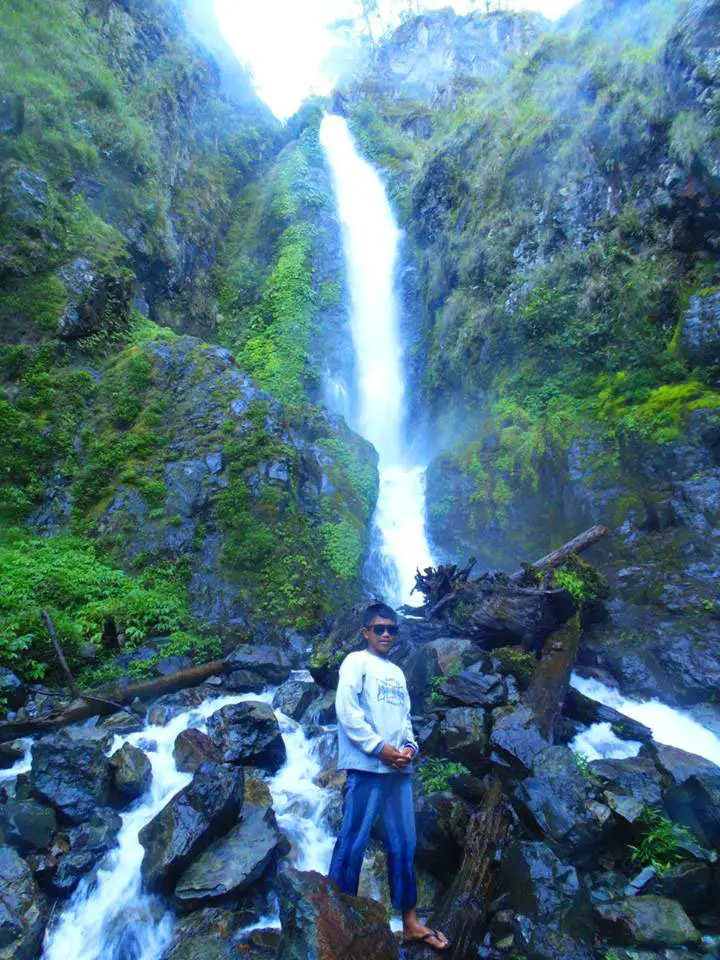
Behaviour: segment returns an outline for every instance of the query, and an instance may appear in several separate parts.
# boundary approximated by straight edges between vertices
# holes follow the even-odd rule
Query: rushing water
[[[351,300],[351,328],[357,372],[355,407],[351,419],[353,427],[373,444],[379,455],[380,492],[374,521],[382,539],[382,552],[392,566],[389,581],[383,585],[396,604],[407,601],[414,583],[415,568],[428,566],[432,559],[425,532],[424,468],[407,457],[405,442],[405,381],[395,279],[400,234],[381,179],[377,171],[359,155],[343,117],[327,115],[321,123],[320,138],[330,165],[343,234],[343,241]]]
[[[708,759],[720,766],[720,739],[686,713],[666,705],[657,700],[639,701],[626,697],[595,679],[584,678],[574,674],[572,680],[573,686],[585,695],[618,711],[650,728],[655,742],[675,747]],[[576,752],[584,754],[590,759],[636,756],[640,748],[640,743],[618,739],[612,731],[609,723],[594,724],[575,738],[571,745]]]
[[[163,726],[150,726],[137,733],[115,738],[112,753],[126,741],[144,749],[152,765],[153,777],[149,790],[124,815],[117,848],[109,854],[95,878],[83,880],[59,920],[46,935],[43,960],[158,960],[172,936],[173,916],[163,906],[160,900],[143,889],[140,869],[144,851],[138,839],[139,832],[191,779],[191,775],[177,770],[173,758],[173,747],[178,734],[189,727],[205,730],[205,720],[219,708],[246,700],[272,700],[272,693],[235,695],[208,700],[195,709],[182,714]],[[293,863],[300,868],[326,870],[329,862],[332,839],[323,824],[327,797],[312,780],[321,769],[317,755],[320,739],[309,741],[299,726],[282,714],[277,713],[287,751],[287,762],[269,782],[278,822],[293,844]],[[276,910],[259,922],[258,926],[274,925],[278,923]]]
[[[4,781],[12,781],[22,774],[29,772],[31,765],[32,743],[31,739],[27,738],[22,741],[24,746],[24,754],[10,768],[0,769],[0,784]]]

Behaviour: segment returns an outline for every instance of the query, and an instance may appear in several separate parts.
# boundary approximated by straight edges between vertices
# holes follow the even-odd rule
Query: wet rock
[[[536,921],[551,921],[559,923],[562,917],[579,897],[580,887],[575,868],[562,862],[547,845],[541,842],[517,841],[510,844],[503,856],[501,870],[503,888],[508,890],[511,904],[514,910]]]
[[[569,934],[553,925],[533,922],[528,916],[519,915],[515,917],[514,930],[514,942],[523,952],[525,956],[538,960],[595,960],[596,955],[589,946],[573,938]]]
[[[469,639],[456,637],[441,637],[422,645],[411,654],[404,668],[408,688],[414,708],[420,709],[426,696],[430,691],[430,685],[433,678],[443,675],[449,676],[480,661],[487,666],[487,655]]]
[[[672,866],[660,875],[655,877],[647,889],[649,893],[677,901],[688,913],[695,914],[700,912],[707,907],[710,888],[710,868],[707,862],[684,861]]]
[[[264,678],[261,674],[248,670],[242,669],[233,671],[226,679],[226,686],[229,691],[235,693],[260,693],[266,688],[267,684]]]
[[[270,789],[265,781],[246,773],[245,780],[245,806],[252,805],[267,808],[272,807],[273,801]]]
[[[690,775],[683,783],[668,790],[665,795],[665,805],[672,818],[690,828],[702,842],[711,847],[720,846],[720,775],[703,773]]]
[[[452,760],[463,763],[473,772],[483,772],[489,767],[485,711],[478,707],[458,707],[447,710],[441,724],[441,730],[447,755]]]
[[[493,585],[493,591],[475,599],[473,612],[468,625],[468,633],[476,643],[487,650],[508,645],[521,645],[527,648],[539,649],[546,637],[568,619],[574,611],[573,603],[570,597],[562,592],[544,593],[533,592],[523,593]]]
[[[494,759],[509,766],[519,773],[531,772],[536,756],[550,745],[547,738],[540,732],[533,712],[527,707],[521,704],[494,722],[490,738],[490,747]]]
[[[226,668],[231,676],[234,671],[243,670],[250,671],[261,676],[267,685],[278,685],[287,680],[291,672],[292,666],[288,657],[280,650],[274,647],[262,646],[244,645],[236,648],[225,660]]]
[[[200,854],[216,837],[226,832],[236,820],[243,802],[244,780],[242,769],[219,764],[205,763],[197,770],[191,783],[172,798],[156,817],[140,831],[139,839],[145,851],[142,863],[142,875],[149,888],[155,890],[168,890],[173,888],[178,878],[194,858]]]
[[[17,740],[6,743],[0,744],[0,769],[6,769],[14,766],[16,762],[22,759],[26,751],[25,743],[21,740]]]
[[[335,690],[325,690],[319,697],[311,702],[302,718],[303,724],[311,724],[324,725],[331,724],[336,722],[335,698]]]
[[[674,785],[682,785],[692,776],[701,775],[720,776],[720,768],[711,761],[678,748],[657,743],[656,748],[657,765],[671,778]]]
[[[221,907],[211,907],[196,911],[186,916],[178,917],[174,926],[172,943],[163,955],[162,960],[238,960],[238,946],[235,939],[239,929],[257,921],[258,915],[232,905],[232,909]]]
[[[416,803],[417,858],[418,862],[434,875],[445,882],[449,882],[458,866],[465,843],[466,833],[470,817],[470,809],[464,801],[448,791],[435,793],[419,797]]]
[[[604,788],[604,795],[609,806],[625,819],[633,823],[644,807],[658,807],[662,801],[661,775],[651,758],[639,756],[624,759],[592,761],[589,765],[590,772],[601,781]]]
[[[45,901],[38,889],[30,868],[10,846],[0,846],[0,960],[30,960],[40,955],[45,918]]]
[[[121,274],[107,275],[94,263],[86,257],[78,256],[58,270],[57,275],[64,285],[67,293],[67,304],[59,321],[58,333],[65,341],[76,341],[102,330],[111,322],[114,329],[128,322],[132,293],[130,279]]]
[[[11,801],[0,807],[0,842],[8,844],[23,852],[31,850],[47,850],[51,845],[53,836],[57,829],[57,820],[53,808],[31,800],[25,801]]]
[[[212,742],[221,752],[225,762],[257,766],[275,772],[282,766],[286,759],[286,750],[274,712],[268,704],[260,701],[246,701],[225,707],[213,714],[207,721],[207,730]]]
[[[203,687],[195,687],[162,696],[153,703],[147,712],[147,723],[151,725],[165,725],[174,718],[199,706],[209,696],[209,691]]]
[[[0,668],[0,702],[5,701],[11,710],[16,710],[23,706],[28,696],[28,691],[26,686],[19,679],[16,675],[6,668]]]
[[[80,824],[88,819],[97,807],[109,805],[111,790],[111,779],[109,762],[100,744],[91,740],[75,740],[64,732],[34,743],[32,750],[32,765],[28,780],[34,794],[54,807],[62,820]]]
[[[305,872],[289,869],[279,876],[277,885],[283,934],[277,960],[336,960],[339,956],[347,960],[396,960],[398,953],[396,944],[390,931],[386,911],[376,902],[344,894],[328,879],[313,871]]]
[[[222,753],[215,745],[208,735],[194,728],[188,728],[180,733],[176,739],[173,750],[173,756],[178,770],[186,772],[194,772],[205,762],[223,763]]]
[[[490,709],[508,702],[508,690],[506,682],[499,675],[465,671],[457,675],[447,678],[440,686],[440,692],[452,700],[470,706],[480,706]]]
[[[182,875],[175,889],[176,900],[182,909],[192,909],[231,897],[236,897],[271,871],[280,855],[288,850],[288,844],[279,832],[272,808],[250,805],[246,803],[243,808],[240,822],[231,829],[228,834],[214,841],[206,851],[198,857]]]
[[[47,885],[50,891],[57,896],[69,896],[78,886],[82,878],[92,870],[96,862],[96,857],[94,853],[86,851],[84,852],[70,852],[62,856]]]
[[[614,903],[597,905],[594,910],[600,933],[614,944],[668,946],[692,945],[700,943],[700,934],[678,902],[661,897],[648,895],[629,898]]]
[[[110,764],[113,770],[114,784],[116,791],[124,797],[134,799],[142,795],[149,787],[152,777],[152,767],[150,761],[143,751],[129,743],[126,743],[110,757]]]
[[[100,723],[101,728],[106,729],[114,734],[123,735],[138,732],[144,728],[145,724],[144,718],[135,713],[127,711],[120,711],[102,719]]]
[[[71,850],[75,852],[91,852],[97,855],[104,854],[116,845],[117,836],[122,826],[122,819],[117,812],[108,808],[95,810],[86,823],[73,828],[69,831],[68,836]]]
[[[313,680],[295,680],[291,679],[282,684],[275,693],[272,703],[273,709],[277,710],[294,720],[299,721],[313,700],[323,693],[321,689]]]
[[[704,294],[696,294],[690,297],[687,310],[683,319],[678,340],[678,347],[682,355],[692,365],[711,365],[720,363],[720,290]]]

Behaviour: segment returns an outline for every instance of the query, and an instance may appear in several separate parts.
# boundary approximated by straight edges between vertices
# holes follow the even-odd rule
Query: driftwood
[[[601,525],[595,525],[577,536],[560,547],[544,556],[530,565],[531,571],[540,572],[551,570],[559,566],[572,555],[582,552],[600,540],[608,533],[608,529]],[[510,580],[514,582],[524,580],[528,568],[521,568],[510,575]]]
[[[498,776],[494,775],[485,801],[482,807],[473,814],[468,828],[462,863],[450,889],[444,899],[437,925],[443,929],[454,943],[452,954],[453,960],[470,960],[477,957],[478,945],[481,941],[487,921],[488,906],[492,901],[498,849],[502,846],[510,826],[510,817],[502,784]]]
[[[225,660],[217,660],[209,663],[193,667],[159,678],[135,684],[116,686],[100,695],[83,693],[66,706],[42,716],[24,721],[12,721],[0,724],[0,743],[42,732],[57,729],[86,720],[91,717],[108,715],[124,709],[136,699],[144,700],[197,685],[212,676],[229,672]]]
[[[522,699],[522,704],[533,712],[535,724],[544,738],[551,742],[555,721],[560,713],[568,692],[572,670],[577,656],[581,632],[579,617],[576,615],[559,629],[549,636],[542,650],[541,658],[535,670],[530,684]]]

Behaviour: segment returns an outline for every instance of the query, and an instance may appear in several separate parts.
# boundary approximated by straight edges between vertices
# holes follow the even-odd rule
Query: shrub
[[[425,790],[430,793],[449,789],[451,777],[466,775],[470,772],[463,764],[444,758],[428,758],[419,766],[418,774]]]

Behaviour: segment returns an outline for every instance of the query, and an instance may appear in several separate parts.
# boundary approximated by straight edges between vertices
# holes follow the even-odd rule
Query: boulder
[[[659,896],[648,895],[627,898],[614,903],[596,905],[594,911],[600,933],[611,942],[622,945],[677,946],[698,944],[701,938],[699,933],[679,903]]]
[[[54,807],[62,820],[72,823],[84,823],[98,806],[108,806],[111,793],[111,779],[109,762],[100,744],[91,740],[75,740],[64,731],[61,733],[34,743],[32,750],[32,763],[29,780],[33,793]]]
[[[709,292],[697,294],[690,297],[687,309],[682,322],[677,343],[680,352],[691,365],[709,366],[720,363],[720,289]]]
[[[140,831],[139,840],[145,851],[142,863],[142,875],[149,888],[155,890],[170,890],[193,859],[206,849],[213,840],[227,831],[236,820],[243,802],[244,778],[242,769],[219,764],[205,763],[196,772],[191,783],[172,798],[164,808]]]
[[[666,773],[674,785],[682,785],[692,776],[699,775],[720,776],[720,767],[709,760],[678,748],[657,743],[655,750],[658,767]]]
[[[322,694],[321,688],[313,680],[295,680],[291,679],[282,684],[275,693],[272,703],[273,708],[294,720],[299,722],[312,701]]]
[[[209,695],[209,691],[202,686],[190,688],[165,695],[157,699],[148,710],[147,721],[148,725],[164,725],[181,714],[189,712],[200,705]]]
[[[204,762],[222,763],[223,759],[221,751],[217,748],[208,735],[195,728],[188,728],[180,733],[175,741],[173,753],[177,769],[186,772],[195,772]]]
[[[514,910],[536,921],[559,923],[562,917],[579,897],[580,885],[575,868],[562,862],[544,842],[514,841],[504,852],[501,865],[501,884],[509,893],[510,902]]]
[[[292,670],[292,666],[288,657],[278,648],[266,646],[242,645],[234,649],[226,659],[225,664],[231,680],[234,671],[251,671],[264,679],[266,685],[278,685],[287,680]]]
[[[23,706],[28,696],[28,690],[24,683],[13,673],[8,669],[4,668],[0,668],[0,703],[4,701],[11,710],[16,710]]]
[[[173,926],[173,940],[162,956],[162,960],[238,960],[238,945],[235,941],[237,932],[244,926],[254,922],[258,919],[256,915],[232,905],[235,909],[224,907],[210,907],[177,918]]]
[[[688,777],[683,783],[668,790],[665,795],[665,805],[672,818],[690,828],[707,846],[714,847],[720,846],[720,774],[696,773]]]
[[[241,819],[226,835],[215,840],[206,851],[197,858],[182,875],[175,889],[175,897],[181,909],[193,909],[229,898],[235,898],[258,881],[274,867],[279,856],[288,850],[287,842],[279,832],[272,809],[245,803]]]
[[[341,957],[345,960],[397,960],[398,950],[388,924],[387,914],[381,905],[371,900],[347,895],[339,891],[333,882],[313,871],[303,872],[290,869],[279,875],[277,885],[283,934],[277,960],[336,960]]]
[[[589,945],[574,938],[554,924],[536,923],[525,915],[517,914],[514,920],[514,943],[522,952],[522,956],[539,960],[594,960],[598,956]],[[642,957],[636,956],[633,960],[658,960],[654,957]],[[609,956],[603,951],[602,957]],[[628,956],[621,960],[631,960]]]
[[[45,903],[34,879],[30,868],[10,846],[0,846],[0,960],[32,960],[40,955],[45,919]]]
[[[496,720],[491,731],[490,744],[493,760],[510,767],[516,772],[522,774],[530,772],[533,768],[533,764],[538,754],[550,745],[547,738],[540,731],[533,711],[521,704]]]
[[[20,801],[14,800],[0,807],[0,842],[8,844],[23,852],[34,850],[48,850],[58,826],[54,808],[32,800]]]
[[[267,685],[266,681],[261,674],[249,670],[242,669],[234,671],[226,678],[226,686],[229,691],[235,693],[261,693]]]
[[[689,913],[694,914],[699,913],[707,907],[710,890],[710,868],[708,863],[695,861],[683,861],[675,864],[658,876],[654,877],[648,887],[648,892],[663,897],[676,901]]]
[[[72,828],[65,837],[59,837],[53,849],[58,859],[57,867],[51,870],[41,869],[41,882],[55,895],[68,896],[76,889],[81,879],[99,865],[105,854],[116,845],[117,837],[122,825],[122,819],[116,811],[108,808],[97,808],[86,823]]]
[[[439,687],[440,692],[452,700],[468,706],[480,706],[490,709],[508,702],[508,689],[505,680],[497,674],[485,674],[468,670],[446,679]]]
[[[134,799],[142,795],[149,787],[152,777],[152,767],[150,761],[143,751],[129,743],[126,743],[110,757],[110,762],[113,772],[115,789],[122,797]]]
[[[261,701],[245,701],[219,709],[207,721],[208,734],[216,748],[220,750],[226,763],[237,763],[256,766],[275,772],[282,766],[286,759],[286,751],[277,720],[271,706]]]
[[[302,720],[303,724],[311,724],[326,725],[336,723],[335,696],[335,690],[324,690],[321,695],[312,701],[303,715]]]
[[[620,759],[590,761],[589,768],[592,774],[600,780],[604,788],[604,794],[609,806],[625,819],[633,823],[644,807],[657,807],[661,805],[662,799],[661,783],[662,777],[653,760],[648,757],[639,756]]]
[[[459,864],[465,844],[466,833],[470,818],[470,808],[462,799],[447,791],[442,791],[419,797],[416,804],[417,861],[436,877],[446,883],[451,881]]]
[[[445,745],[445,752],[450,759],[464,764],[473,772],[483,772],[489,767],[485,711],[479,707],[458,707],[447,710],[441,724],[441,730]]]
[[[96,862],[96,857],[91,851],[81,851],[75,852],[71,851],[60,858],[59,862],[48,883],[50,892],[58,896],[69,896],[77,887],[84,876],[91,871]]]

